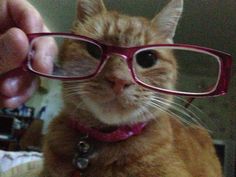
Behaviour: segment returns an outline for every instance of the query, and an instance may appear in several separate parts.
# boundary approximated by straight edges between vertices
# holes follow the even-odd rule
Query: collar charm
[[[73,158],[72,162],[75,167],[79,170],[80,177],[84,176],[83,175],[83,171],[84,171],[88,168],[90,161],[91,157],[94,153],[95,145],[94,141],[98,142],[109,143],[113,143],[123,141],[135,136],[139,135],[147,125],[147,122],[143,122],[131,125],[126,125],[118,127],[117,128],[117,129],[111,132],[104,132],[101,130],[94,128],[87,127],[79,123],[78,119],[71,118],[69,122],[69,126],[74,129],[80,132],[83,135],[87,135],[85,136],[81,136],[78,143],[76,147],[76,152]]]
[[[84,170],[88,167],[89,163],[89,159],[93,152],[93,147],[90,142],[89,144],[88,137],[89,136],[85,136],[81,137],[78,143],[76,148],[76,152],[73,159],[73,165],[77,168],[82,171]]]

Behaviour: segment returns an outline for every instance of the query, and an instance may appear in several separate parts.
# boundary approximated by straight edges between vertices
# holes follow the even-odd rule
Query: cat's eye
[[[100,60],[102,56],[102,51],[100,47],[94,43],[84,40],[76,39],[77,40],[73,40],[75,39],[71,40],[79,45],[78,49],[83,49],[81,48],[85,49],[86,52],[87,50],[87,54],[88,54],[95,59]]]
[[[102,53],[101,49],[96,45],[95,44],[86,42],[86,49],[89,54],[96,59],[99,59],[97,60],[101,59]]]
[[[146,51],[142,51],[136,54],[136,56],[135,56],[137,64],[143,68],[149,68],[154,66],[158,60],[159,56],[157,52],[154,50],[144,50]]]

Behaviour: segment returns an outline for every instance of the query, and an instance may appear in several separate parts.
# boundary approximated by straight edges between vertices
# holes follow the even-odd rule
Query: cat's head
[[[169,101],[163,100],[171,100],[172,96],[159,94],[155,92],[144,88],[134,83],[125,61],[120,56],[112,55],[99,75],[95,78],[83,83],[74,82],[64,83],[64,95],[66,103],[73,103],[75,109],[85,109],[93,114],[95,118],[106,124],[114,125],[132,123],[151,119],[157,117],[165,110],[169,107]],[[142,46],[140,45],[172,43],[178,21],[181,15],[183,6],[183,0],[173,0],[159,13],[151,20],[140,17],[132,17],[115,12],[107,10],[102,0],[78,0],[77,13],[77,19],[73,28],[75,34],[83,35],[100,41],[106,44],[123,47]],[[169,78],[161,81],[168,87],[174,87],[177,75],[177,68],[175,60],[172,54],[167,52],[162,54],[162,57],[170,61],[160,66],[154,66],[150,68],[142,69],[141,73],[149,77],[153,80],[153,78]],[[62,56],[65,63],[74,62],[75,55],[79,55],[80,48],[76,46],[73,42],[66,42],[63,48]],[[66,96],[68,90],[73,92],[73,97]]]

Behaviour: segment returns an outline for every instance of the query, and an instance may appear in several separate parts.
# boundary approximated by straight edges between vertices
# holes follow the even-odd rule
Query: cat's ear
[[[106,8],[103,2],[103,0],[77,0],[77,19],[83,22],[85,20],[88,18],[103,12],[106,11]]]
[[[157,28],[157,29],[160,33],[162,35],[167,39],[172,40],[175,34],[176,28],[178,24],[180,18],[182,14],[183,8],[183,0],[171,0],[161,11],[160,13],[156,15],[152,21],[152,25]]]

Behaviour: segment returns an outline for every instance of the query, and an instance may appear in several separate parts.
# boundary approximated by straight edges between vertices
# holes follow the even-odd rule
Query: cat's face
[[[151,119],[156,117],[164,110],[168,108],[169,104],[167,103],[159,105],[157,100],[163,102],[163,98],[169,100],[173,97],[166,95],[162,95],[146,89],[134,83],[126,63],[120,56],[112,55],[99,75],[94,79],[81,83],[74,82],[64,83],[65,102],[73,102],[77,108],[82,107],[93,113],[92,114],[100,121],[107,124],[124,124]],[[101,41],[106,44],[125,47],[138,46],[150,44],[171,43],[174,35],[176,26],[182,10],[182,0],[172,0],[163,11],[156,16],[152,21],[138,17],[133,17],[122,15],[116,12],[110,12],[106,10],[102,1],[98,0],[78,0],[78,18],[73,29],[74,33],[86,36]],[[174,87],[177,75],[177,68],[175,60],[171,52],[163,52],[159,58],[165,60],[161,65],[154,65],[149,68],[139,68],[141,75],[150,78],[150,82],[161,82],[157,84],[163,85],[167,88]],[[65,64],[74,62],[75,55],[79,55],[81,49],[74,43],[69,41],[64,45],[62,57]],[[66,96],[66,91],[74,89],[74,94],[73,98]],[[164,80],[159,78],[165,78]]]

